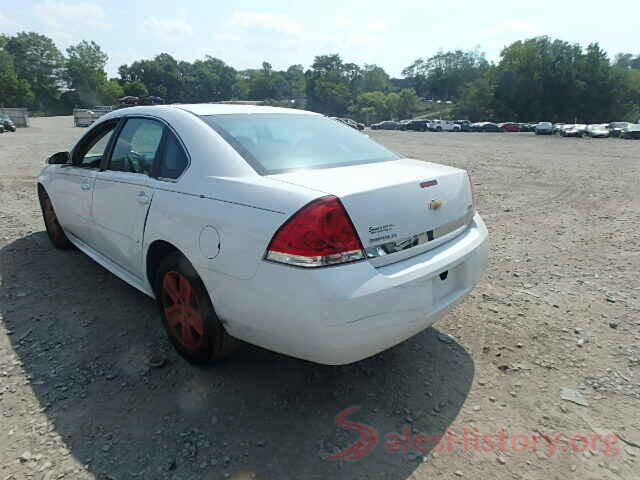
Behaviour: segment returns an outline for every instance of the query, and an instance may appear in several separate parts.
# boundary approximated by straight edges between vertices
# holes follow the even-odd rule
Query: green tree
[[[420,100],[416,93],[414,89],[404,89],[399,92],[400,100],[397,113],[399,118],[412,118],[418,110],[420,104]]]
[[[371,92],[365,92],[358,95],[353,103],[349,108],[354,117],[367,123],[380,120],[387,117],[387,115],[391,114],[387,100],[387,95],[381,91],[375,91]]]
[[[124,90],[120,83],[115,79],[111,79],[100,86],[97,91],[98,95],[100,99],[100,103],[104,105],[115,105],[118,99],[124,96]]]
[[[105,70],[108,57],[102,50],[98,44],[94,42],[83,41],[67,48],[67,56],[64,77],[69,87],[76,91],[76,98],[79,107],[89,107],[104,103],[113,103],[113,86],[107,86],[107,76]],[[107,98],[101,97],[103,93]]]
[[[391,90],[390,78],[383,68],[376,65],[365,64],[360,71],[360,81],[358,87],[359,90],[365,92],[372,92],[376,91],[387,92]]]
[[[481,77],[489,66],[484,54],[477,50],[469,51],[456,50],[454,51],[440,52],[426,59],[418,59],[412,64],[403,70],[403,75],[409,79],[412,86],[420,96],[442,99],[458,98],[465,85]]]
[[[146,87],[143,83],[139,81],[129,82],[122,82],[121,80],[124,95],[128,96],[142,97],[150,95]]]
[[[494,100],[494,87],[489,78],[489,74],[484,77],[478,79],[464,86],[461,97],[455,105],[452,113],[454,117],[462,119],[468,119],[472,121],[477,121],[488,120],[494,118],[493,106]]]
[[[298,64],[296,65],[291,65],[284,74],[288,90],[288,97],[291,99],[302,99],[306,96],[305,91],[306,84],[304,71],[304,67]]]
[[[351,63],[344,63],[338,54],[316,56],[312,67],[305,73],[306,81],[306,88],[308,107],[312,110],[330,115],[341,116],[347,113],[353,98],[357,96],[356,84],[359,78],[359,67]]]
[[[629,53],[620,53],[615,57],[614,64],[617,67],[628,69],[640,69],[640,54],[634,56],[633,54]]]
[[[13,65],[13,58],[6,52],[0,49],[0,106],[11,107],[20,107],[33,104],[34,96],[27,81],[23,79],[18,78]]]
[[[42,111],[56,109],[59,104],[59,86],[65,59],[52,40],[46,36],[31,32],[21,32],[16,35],[3,40],[5,52],[11,55],[15,72],[18,78],[27,82],[33,94],[31,101],[27,106],[33,109]]]

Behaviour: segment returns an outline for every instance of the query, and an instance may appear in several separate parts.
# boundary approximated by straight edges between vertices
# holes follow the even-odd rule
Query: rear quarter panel
[[[282,213],[278,213],[224,201],[162,189],[157,189],[154,195],[147,222],[144,238],[144,252],[148,252],[149,247],[155,240],[162,240],[170,243],[179,249],[204,277],[202,270],[209,270],[241,279],[251,278],[255,273],[273,232],[288,218]],[[220,251],[214,259],[207,258],[200,245],[200,235],[203,229],[209,226],[217,231],[220,238]],[[146,253],[143,260],[146,263]]]

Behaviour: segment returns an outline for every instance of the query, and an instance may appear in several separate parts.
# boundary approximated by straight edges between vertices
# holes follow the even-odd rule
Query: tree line
[[[497,62],[489,62],[480,50],[439,52],[429,57],[418,59],[402,71],[403,78],[391,78],[381,66],[345,62],[338,54],[318,55],[311,66],[292,65],[285,70],[276,70],[266,61],[257,69],[237,70],[220,59],[209,56],[192,62],[178,60],[166,53],[120,66],[117,78],[108,78],[105,68],[108,58],[99,45],[91,41],[83,41],[67,48],[64,55],[50,38],[34,32],[22,32],[12,36],[0,35],[0,104],[7,106],[25,106],[38,114],[68,114],[72,109],[114,104],[123,96],[160,96],[168,103],[194,103],[230,100],[258,100],[317,111],[331,116],[350,116],[361,121],[371,122],[389,118],[410,118],[423,110],[427,100],[451,101],[455,107],[449,114],[473,120],[499,119],[517,121],[558,120],[592,122],[640,115],[640,56],[622,52],[611,61],[597,43],[584,49],[578,45],[543,37],[516,42],[506,47]]]

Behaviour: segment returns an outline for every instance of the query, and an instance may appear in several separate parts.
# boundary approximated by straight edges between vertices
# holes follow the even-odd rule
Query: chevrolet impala
[[[488,232],[476,208],[472,183],[467,171],[414,159],[389,151],[362,133],[322,115],[299,110],[252,106],[206,104],[135,107],[114,111],[97,120],[70,151],[53,154],[38,179],[37,189],[47,233],[56,249],[77,248],[124,281],[157,301],[162,321],[173,347],[189,362],[206,363],[222,359],[241,340],[288,355],[324,364],[347,364],[379,353],[426,329],[464,298],[480,280],[487,263]]]

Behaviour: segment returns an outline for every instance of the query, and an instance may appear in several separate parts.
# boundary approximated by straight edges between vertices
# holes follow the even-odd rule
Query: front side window
[[[97,128],[87,139],[83,140],[74,156],[73,165],[78,167],[89,168],[99,168],[103,157],[105,154],[111,138],[116,128],[118,121],[108,123],[103,126]]]
[[[220,114],[200,117],[234,147],[255,170],[262,174],[271,174],[295,169],[336,167],[350,165],[395,160],[400,157],[373,141],[365,135],[346,125],[319,115],[297,114]]]
[[[107,169],[111,171],[119,171],[131,173],[145,174],[149,174],[157,153],[159,149],[164,129],[163,125],[156,121],[148,119],[134,118],[127,120],[117,140]]]

